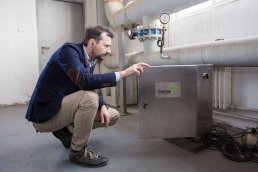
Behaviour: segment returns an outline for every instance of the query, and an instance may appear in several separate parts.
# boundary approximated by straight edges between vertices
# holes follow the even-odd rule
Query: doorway
[[[39,68],[40,72],[42,71],[53,53],[62,45],[66,42],[78,43],[83,41],[84,31],[84,18],[83,3],[75,3],[62,1],[46,0],[37,0],[38,37],[39,47]]]

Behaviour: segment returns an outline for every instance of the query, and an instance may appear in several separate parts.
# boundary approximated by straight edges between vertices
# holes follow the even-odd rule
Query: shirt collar
[[[96,62],[96,60],[92,60],[90,59],[86,50],[85,46],[83,46],[84,53],[85,59],[89,61],[90,67],[95,66]]]

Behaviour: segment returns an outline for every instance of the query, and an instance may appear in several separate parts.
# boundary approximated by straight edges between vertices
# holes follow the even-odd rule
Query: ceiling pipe
[[[177,65],[208,64],[212,64],[218,67],[258,67],[258,36],[254,37],[250,37],[231,39],[227,40],[217,41],[206,43],[201,43],[189,45],[173,47],[165,48],[163,53],[171,57],[168,59],[161,59],[159,51],[153,52],[154,53],[144,54],[143,52],[132,55],[128,61],[127,66],[140,62],[145,62],[153,66],[158,65]]]
[[[187,8],[201,3],[206,1],[208,0],[172,0],[174,1],[168,0],[140,0],[132,1],[129,3],[124,7],[120,6],[123,5],[122,0],[104,0],[105,6],[105,10],[109,23],[114,27],[121,25],[128,25],[136,23],[142,23],[142,20],[143,16],[148,16],[154,18],[159,18],[160,14],[164,13],[165,12],[171,14]]]

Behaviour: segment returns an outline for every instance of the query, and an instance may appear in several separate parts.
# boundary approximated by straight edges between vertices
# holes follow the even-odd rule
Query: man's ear
[[[89,41],[89,45],[92,47],[96,46],[95,45],[95,40],[94,39],[90,39]]]

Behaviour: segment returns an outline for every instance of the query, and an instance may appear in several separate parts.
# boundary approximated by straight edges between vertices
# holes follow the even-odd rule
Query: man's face
[[[97,43],[95,40],[95,44],[92,49],[93,57],[93,58],[98,60],[103,61],[106,56],[111,53],[111,44],[112,40],[109,36],[108,37],[106,32],[104,32],[101,34],[101,38],[103,38]]]

